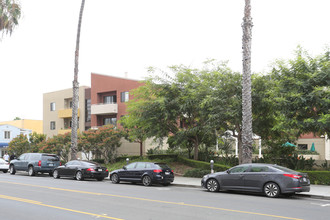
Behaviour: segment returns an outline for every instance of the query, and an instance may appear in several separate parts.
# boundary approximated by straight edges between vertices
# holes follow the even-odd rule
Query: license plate
[[[165,175],[170,175],[170,172],[165,172]]]
[[[53,166],[55,165],[51,163],[50,165],[49,163],[49,166]]]
[[[98,171],[102,172],[102,169],[98,169]]]

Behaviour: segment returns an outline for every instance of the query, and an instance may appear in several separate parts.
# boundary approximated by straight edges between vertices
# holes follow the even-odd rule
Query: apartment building
[[[63,134],[71,131],[72,121],[72,104],[73,92],[72,88],[53,92],[45,93],[43,95],[43,133],[47,135],[47,137],[53,137],[54,135]],[[91,91],[90,87],[85,86],[81,86],[79,89],[78,117],[78,127],[79,131],[83,131],[87,130],[91,127],[90,108],[91,99],[90,98]]]
[[[110,76],[93,73],[91,75],[91,127],[97,127],[109,124],[117,125],[117,122],[123,115],[127,114],[126,109],[126,104],[132,96],[130,92],[133,89],[137,88],[144,84],[138,81],[130,79]]]

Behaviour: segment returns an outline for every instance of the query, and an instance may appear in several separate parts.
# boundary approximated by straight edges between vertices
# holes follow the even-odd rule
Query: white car
[[[9,168],[9,162],[5,161],[5,160],[0,158],[0,171],[4,171],[2,172],[7,173]]]

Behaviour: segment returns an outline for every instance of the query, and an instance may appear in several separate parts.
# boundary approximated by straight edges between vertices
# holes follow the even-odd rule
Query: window
[[[4,131],[4,139],[10,139],[10,131]]]
[[[56,121],[51,121],[50,124],[50,130],[55,130],[56,129],[55,122]]]
[[[137,163],[136,169],[144,169],[145,167],[145,163]]]
[[[268,172],[269,168],[266,166],[252,166],[251,170],[249,171],[252,172]]]
[[[55,111],[55,103],[53,102],[51,103],[50,104],[50,111]]]
[[[117,118],[104,118],[103,121],[103,125],[110,125],[111,124],[116,126]]]
[[[301,150],[307,150],[308,149],[308,145],[306,144],[298,144],[298,149]]]
[[[91,120],[91,99],[86,99],[85,102],[85,113],[86,111],[85,118],[85,122],[90,122]]]
[[[249,165],[243,165],[245,166],[240,166],[232,168],[230,171],[230,173],[242,173],[246,171],[247,169],[248,171]]]
[[[129,100],[129,92],[121,92],[121,102],[128,102]]]
[[[132,169],[135,168],[136,164],[137,163],[133,163],[126,165],[127,170],[128,169]]]
[[[113,104],[117,102],[115,94],[114,96],[104,96],[103,99],[103,103],[106,104]]]

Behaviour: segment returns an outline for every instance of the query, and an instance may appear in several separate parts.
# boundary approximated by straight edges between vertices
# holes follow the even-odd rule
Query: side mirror
[[[230,174],[230,170],[226,170],[226,173]]]

